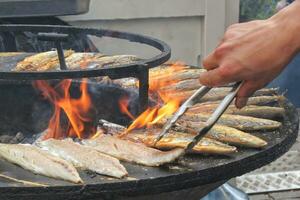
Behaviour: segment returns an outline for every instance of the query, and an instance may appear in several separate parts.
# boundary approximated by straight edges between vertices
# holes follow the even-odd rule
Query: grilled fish
[[[115,158],[99,152],[93,149],[76,143],[72,141],[72,139],[59,140],[53,139],[49,139],[38,143],[38,146],[52,154],[70,162],[76,167],[82,168],[83,169],[87,169],[96,172],[100,174],[121,178],[128,174],[126,170],[123,165],[122,166],[119,160]]]
[[[285,97],[280,95],[273,95],[271,96],[264,96],[250,97],[248,100],[247,105],[268,105],[272,104],[271,105],[275,103],[279,102],[285,99]]]
[[[227,155],[236,152],[236,147],[231,146],[217,141],[209,138],[202,138],[197,145],[193,148],[193,152],[195,153],[208,154],[223,155]],[[191,134],[179,132],[171,131],[171,133],[170,133],[164,137],[156,144],[155,148],[161,149],[163,150],[168,149],[181,148],[185,148],[192,140],[192,139],[196,136]],[[160,131],[161,130],[155,130],[151,129],[153,130],[145,130],[141,133],[131,133],[126,136],[128,138],[135,141],[144,143],[148,146],[153,147],[154,141],[157,135]]]
[[[217,124],[221,124],[227,126],[239,129],[239,130],[248,131],[269,130],[273,130],[277,129],[282,126],[280,122],[279,122],[267,119],[256,118],[247,116],[234,115],[228,114],[223,114],[218,121]],[[209,114],[200,113],[196,114],[186,113],[181,118],[189,121],[193,121],[197,122],[202,121],[207,121],[208,119],[211,115]]]
[[[284,100],[285,98],[284,96],[280,95],[274,95],[270,96],[258,96],[250,97],[247,102],[247,105],[254,105],[261,106],[272,105],[276,106],[274,104]],[[220,104],[221,102],[221,100],[217,100],[219,101],[214,101],[199,103],[198,106],[199,104],[203,105],[216,104]],[[234,102],[231,103],[234,104]]]
[[[65,59],[66,63],[68,69],[83,69],[88,68],[89,64],[94,56],[98,56],[99,57],[104,56],[104,55],[97,53],[98,54],[92,53],[80,53],[76,52],[69,56]],[[54,66],[55,69],[59,69],[60,67],[58,62],[56,66]]]
[[[261,106],[253,106],[255,105],[246,106],[241,109],[236,108],[234,105],[230,105],[225,112],[227,114],[250,116],[260,118],[271,119],[275,119],[282,118],[285,112],[284,108],[279,107]],[[207,104],[203,105],[199,104],[196,104],[187,111],[189,113],[211,113],[217,108],[219,104]]]
[[[250,134],[234,128],[216,124],[211,129],[206,135],[205,137],[206,137],[222,142],[243,147],[258,148],[259,148],[263,147],[267,145],[266,141]],[[198,132],[205,124],[202,122],[195,122],[179,120],[175,125],[173,129],[173,130],[193,134],[198,134]]]
[[[165,86],[167,87],[160,88],[158,89],[167,92],[172,92],[176,91],[176,92],[188,90],[193,90],[197,89],[202,86],[199,81],[198,79],[187,79],[189,80],[184,80],[171,85]],[[150,83],[151,85],[151,81],[150,79]],[[164,81],[166,80],[162,80],[160,81]]]
[[[178,64],[175,63],[171,64],[164,64],[154,68],[152,68],[149,70],[149,74],[150,80],[152,77],[156,77],[159,76],[163,74],[171,74],[176,71],[177,72],[185,70],[188,70],[190,67],[186,65],[182,64]]]
[[[149,78],[150,82],[155,81],[162,81],[166,82],[175,83],[181,81],[192,79],[199,79],[200,74],[204,72],[206,70],[200,69],[183,69],[185,70],[176,71],[176,73],[169,73],[165,74],[165,73],[154,76],[149,76]]]
[[[16,56],[24,53],[20,52],[0,52],[0,57],[5,57]]]
[[[98,65],[95,67],[99,68],[108,67],[114,67],[119,65],[128,64],[132,63],[139,60],[140,59],[135,56],[131,55],[116,55],[112,56],[104,56],[96,57],[92,58],[89,64],[90,65]]]
[[[200,102],[206,102],[222,100],[231,90],[231,88],[229,87],[217,87],[219,88],[214,88],[210,90],[207,94],[197,101]],[[190,90],[186,91],[173,91],[168,93],[168,97],[173,98],[184,100],[188,99],[196,90]],[[258,96],[275,95],[278,91],[278,89],[276,88],[265,88],[267,89],[262,89],[255,92],[254,95],[254,96]]]
[[[93,139],[86,139],[81,142],[86,146],[91,147],[101,152],[125,161],[132,162],[143,165],[150,166],[158,166],[163,164],[172,162],[173,161],[183,154],[183,149],[174,149],[166,152],[155,149],[139,144],[135,143],[131,141],[123,140],[119,138],[112,136],[103,134]]]
[[[128,78],[117,79],[112,81],[112,82],[121,86],[124,88],[137,88],[138,86],[138,79],[132,77],[128,77]]]
[[[74,166],[68,162],[60,158],[54,156],[36,147],[31,145],[17,144],[0,144],[0,156],[10,162],[18,165],[25,169],[33,172],[34,173],[43,175],[76,183],[81,183],[83,182]]]
[[[39,53],[25,58],[23,61],[19,62],[13,71],[45,71],[49,70],[54,69],[57,67],[58,63],[58,56],[56,51],[46,51],[48,52]],[[71,55],[74,51],[70,50],[66,50],[68,51],[64,51],[64,56],[67,57]]]

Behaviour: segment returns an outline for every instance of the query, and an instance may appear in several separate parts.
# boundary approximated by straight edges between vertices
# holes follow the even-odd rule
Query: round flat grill
[[[205,187],[207,192],[217,186],[231,178],[256,169],[271,162],[287,151],[295,141],[298,131],[298,116],[294,107],[287,100],[284,104],[286,113],[282,121],[283,125],[279,130],[270,132],[265,131],[254,133],[269,143],[264,149],[256,149],[239,148],[239,152],[229,156],[216,156],[188,155],[178,162],[158,167],[147,167],[130,163],[122,162],[128,171],[129,177],[122,179],[117,179],[85,171],[78,171],[85,184],[79,185],[34,174],[13,164],[0,159],[0,173],[13,178],[48,185],[47,187],[32,187],[0,177],[0,199],[108,199],[141,199],[145,196],[184,190],[190,188],[197,187],[200,191]],[[14,72],[9,68],[1,67],[0,71],[1,87],[8,99],[12,99],[25,108],[20,111],[25,113],[19,113],[27,120],[32,113],[25,101],[26,95],[34,99],[30,92],[30,87],[23,83],[27,80],[76,78],[106,76],[113,78],[135,77],[139,79],[139,104],[140,110],[145,109],[148,103],[148,78],[149,68],[158,66],[169,59],[171,51],[168,45],[161,41],[153,38],[136,34],[117,31],[98,29],[88,29],[75,27],[30,25],[0,25],[0,32],[11,32],[26,31],[35,33],[39,40],[52,41],[56,44],[58,55],[63,55],[62,42],[68,38],[68,34],[79,35],[90,35],[98,37],[108,37],[122,39],[132,42],[145,44],[159,50],[160,54],[148,59],[141,59],[130,64],[91,69],[69,70],[64,64],[63,56],[59,58],[60,64],[60,70],[56,70],[44,72]],[[13,121],[12,126],[18,113],[15,103],[8,101],[4,105],[9,112],[14,111],[9,120],[4,113],[4,119],[0,118],[0,125],[4,126],[8,122]],[[13,92],[12,88],[21,92]],[[17,101],[23,97],[24,101]],[[16,88],[15,82],[19,83]]]
[[[186,156],[177,163],[170,164],[160,167],[147,167],[123,162],[129,174],[129,178],[120,179],[116,179],[83,171],[79,172],[85,183],[84,185],[78,185],[34,174],[10,163],[0,160],[0,173],[16,178],[29,181],[41,183],[49,185],[48,187],[29,187],[22,184],[10,181],[0,178],[0,198],[41,199],[84,199],[94,197],[91,199],[110,199],[137,198],[144,195],[151,195],[179,190],[216,183],[220,184],[233,177],[238,176],[267,164],[279,157],[288,150],[295,141],[297,136],[299,120],[296,110],[290,103],[286,101],[284,106],[286,111],[285,117],[282,121],[283,125],[278,131],[268,132],[257,132],[252,134],[260,136],[268,142],[268,146],[262,149],[254,150],[256,149],[239,148],[239,151],[231,156],[212,156],[190,155]]]

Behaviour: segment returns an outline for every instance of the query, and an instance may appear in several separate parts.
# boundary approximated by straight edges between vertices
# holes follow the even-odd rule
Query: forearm
[[[277,26],[277,30],[282,30],[277,34],[284,34],[287,41],[285,42],[291,47],[295,54],[296,53],[300,51],[300,35],[297,33],[300,33],[300,0],[296,0],[290,5],[280,11],[269,19],[270,23],[271,23],[275,26]]]

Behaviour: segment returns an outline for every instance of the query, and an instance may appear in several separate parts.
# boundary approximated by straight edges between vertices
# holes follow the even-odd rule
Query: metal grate
[[[236,178],[237,187],[249,194],[266,192],[270,192],[287,190],[300,189],[300,151],[291,151],[288,152],[277,160],[268,165],[256,170],[252,172]]]

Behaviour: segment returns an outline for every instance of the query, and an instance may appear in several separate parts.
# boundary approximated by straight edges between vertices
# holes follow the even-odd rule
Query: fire
[[[149,108],[136,118],[131,125],[127,128],[126,133],[127,133],[135,129],[144,127],[148,127],[153,125],[160,121],[163,118],[171,115],[179,108],[180,104],[181,103],[175,100],[172,100],[170,101],[161,107],[157,106],[150,108]]]
[[[172,64],[169,65],[172,65],[162,72],[158,69],[158,70],[153,69],[155,70],[152,72],[150,72],[149,79],[149,89],[151,92],[155,92],[159,90],[159,89],[176,83],[177,82],[173,80],[172,77],[173,74],[179,71],[185,70],[186,69],[186,65],[181,62],[176,62]]]
[[[121,112],[125,114],[133,120],[136,118],[130,113],[128,109],[129,99],[126,97],[122,97],[119,101],[119,107]]]
[[[172,74],[178,71],[183,70],[187,67],[183,63],[177,62],[170,67],[166,68],[163,72],[159,70],[150,72],[149,79],[149,92],[151,96],[159,96],[160,101],[157,101],[157,105],[153,107],[150,107],[147,109],[136,118],[133,118],[133,116],[128,110],[128,99],[122,99],[119,101],[119,105],[121,112],[128,115],[132,119],[134,119],[132,123],[127,129],[121,136],[123,136],[135,129],[152,126],[157,123],[163,118],[171,115],[176,112],[180,105],[182,101],[181,99],[173,99],[168,95],[174,91],[166,90],[161,89],[177,82],[172,79]]]
[[[85,78],[80,85],[80,98],[75,98],[71,97],[70,93],[70,89],[72,81],[73,80],[67,79],[60,82],[57,86],[53,87],[49,85],[48,81],[38,80],[33,83],[34,87],[40,90],[43,96],[51,102],[54,106],[54,112],[50,120],[48,125],[47,134],[44,139],[51,138],[62,138],[68,136],[74,136],[80,138],[84,138],[88,135],[92,135],[96,132],[95,128],[92,124],[93,118],[92,120],[93,108],[92,103],[88,91],[87,85],[87,81]],[[68,118],[68,123],[67,128],[63,126],[62,121],[62,110]]]

